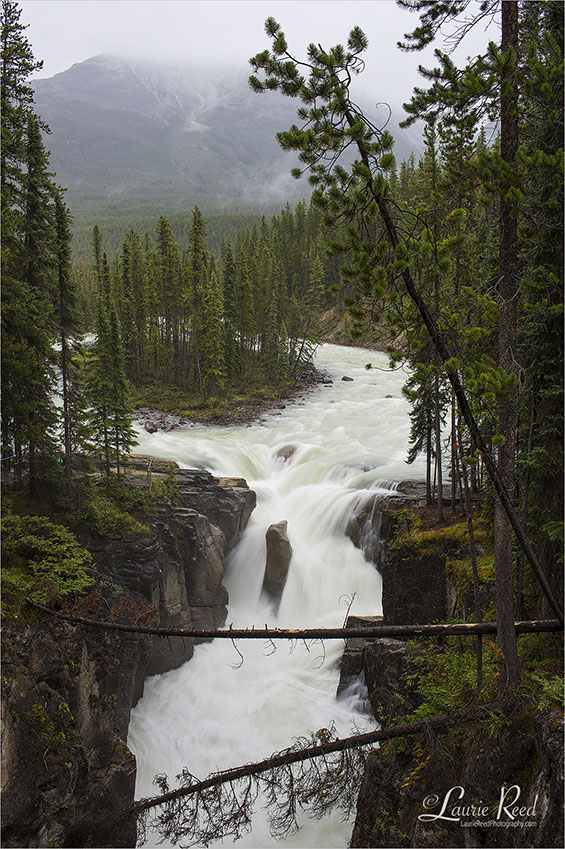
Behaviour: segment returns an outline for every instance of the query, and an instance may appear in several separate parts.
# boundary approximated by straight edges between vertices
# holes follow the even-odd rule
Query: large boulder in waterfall
[[[280,600],[286,581],[292,553],[292,549],[287,534],[287,521],[283,520],[270,526],[266,533],[267,550],[265,575],[263,585],[263,590],[276,601]]]
[[[276,452],[276,456],[282,458],[285,462],[291,458],[294,454],[296,450],[297,446],[292,444],[288,444],[283,446]]]

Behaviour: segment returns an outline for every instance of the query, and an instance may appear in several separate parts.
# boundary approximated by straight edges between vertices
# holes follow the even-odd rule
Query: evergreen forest
[[[21,533],[49,541],[47,557],[67,556],[69,574],[51,579],[45,570],[30,577],[23,566],[7,571],[4,587],[8,616],[20,616],[30,595],[43,603],[86,588],[84,549],[73,547],[87,526],[103,536],[139,531],[145,496],[128,484],[124,464],[135,449],[135,409],[144,406],[189,415],[200,421],[230,422],[230,409],[282,400],[315,377],[314,354],[322,341],[337,341],[385,351],[391,370],[404,364],[409,374],[403,393],[410,406],[410,462],[425,456],[425,500],[439,528],[462,516],[469,539],[468,568],[476,623],[486,618],[479,590],[482,549],[474,544],[479,522],[488,519],[496,602],[486,613],[498,623],[495,695],[507,698],[525,682],[514,620],[563,619],[563,10],[561,2],[483,0],[455,31],[458,42],[487,15],[499,15],[501,37],[460,69],[443,49],[435,49],[436,68],[421,70],[426,85],[407,95],[405,124],[422,126],[424,155],[397,162],[391,133],[373,125],[351,99],[349,83],[362,69],[368,37],[355,26],[345,44],[326,49],[312,43],[298,61],[279,23],[270,17],[264,26],[271,46],[251,59],[250,88],[264,99],[275,89],[297,101],[297,123],[277,134],[282,150],[297,152],[300,164],[292,176],[308,182],[311,198],[273,213],[207,216],[195,205],[180,216],[165,210],[142,231],[101,220],[91,230],[79,229],[74,247],[72,214],[48,162],[48,128],[35,110],[29,76],[39,68],[16,0],[2,0],[1,38],[2,350],[2,474],[8,555]],[[429,45],[467,9],[466,0],[398,0],[420,18],[400,49],[417,52]],[[556,675],[560,649],[555,649],[544,670]],[[339,156],[354,154],[352,167],[344,167]],[[48,523],[30,530],[30,516]],[[482,659],[474,672],[481,683]]]

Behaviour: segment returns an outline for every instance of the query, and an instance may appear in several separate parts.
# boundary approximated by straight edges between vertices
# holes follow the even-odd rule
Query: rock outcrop
[[[408,744],[402,752],[384,748],[369,755],[358,801],[357,816],[350,845],[354,847],[447,847],[475,846],[498,847],[562,847],[563,840],[563,717],[561,712],[549,712],[533,718],[529,716],[515,717],[510,726],[487,735],[483,725],[479,734],[471,725],[441,742],[430,735],[424,749],[420,742]],[[430,820],[428,816],[439,814],[445,804],[443,818]]]
[[[437,554],[424,554],[405,548],[392,553],[381,566],[382,582],[382,601],[384,621],[388,624],[424,624],[444,620],[448,615],[448,600],[445,558]]]
[[[136,819],[124,815],[122,809],[134,799],[136,769],[135,758],[125,744],[138,661],[144,654],[135,635],[118,636],[113,632],[92,633],[66,623],[44,623],[9,633],[9,644],[3,651],[2,780],[2,845],[12,847],[83,846],[118,847],[136,845]]]
[[[369,754],[359,794],[351,847],[395,847],[526,846],[553,847],[563,845],[563,715],[561,711],[536,712],[531,704],[503,721],[464,726],[437,736],[411,737],[388,742]],[[420,624],[447,619],[455,609],[472,607],[466,590],[458,600],[446,574],[446,561],[459,553],[460,542],[447,534],[412,536],[404,526],[402,506],[413,506],[422,496],[417,487],[411,492],[398,498],[373,497],[358,510],[347,529],[351,539],[379,569],[383,580],[383,621],[387,624]],[[382,726],[397,724],[422,705],[422,696],[414,684],[420,669],[411,644],[388,638],[362,639],[349,638],[343,655],[338,695],[361,677],[373,714]],[[376,618],[348,617],[349,628],[375,624]],[[515,804],[522,813],[512,816],[505,812]],[[439,814],[445,803],[444,818],[433,819],[430,815]],[[489,599],[490,586],[484,586],[485,604]],[[451,813],[457,804],[466,812]],[[501,793],[507,807],[500,810]]]
[[[422,484],[406,481],[399,484],[399,490],[391,491],[391,495],[375,494],[360,505],[348,523],[346,533],[355,545],[363,551],[366,559],[374,563],[382,577],[382,600],[384,621],[388,624],[424,624],[447,618],[450,614],[452,606],[447,579],[444,554],[441,550],[425,553],[414,550],[408,543],[399,548],[394,544],[396,536],[402,529],[402,511],[407,507],[420,506],[424,498]]]
[[[3,629],[2,845],[13,847],[78,846],[118,847],[136,845],[136,823],[122,814],[134,798],[135,760],[126,744],[131,707],[141,698],[145,676],[176,668],[192,656],[194,641],[82,628],[54,620]],[[99,571],[112,589],[90,601],[103,609],[90,611],[90,615],[135,613],[160,627],[211,628],[224,623],[228,595],[223,583],[223,557],[247,523],[256,499],[242,479],[214,479],[208,472],[185,470],[175,473],[183,506],[175,507],[163,501],[156,513],[145,518],[151,532],[122,539],[88,541]]]
[[[266,564],[263,589],[274,601],[279,602],[286,582],[292,554],[292,550],[287,533],[287,521],[283,521],[270,525],[266,533]]]

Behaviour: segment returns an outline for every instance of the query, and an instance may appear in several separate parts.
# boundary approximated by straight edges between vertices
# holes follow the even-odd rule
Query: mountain
[[[208,71],[195,67],[176,67],[129,60],[102,53],[48,79],[37,80],[33,83],[37,111],[52,129],[46,143],[51,151],[51,165],[60,184],[68,187],[67,200],[75,216],[90,209],[123,213],[135,207],[160,212],[186,208],[196,202],[208,208],[248,208],[253,205],[275,205],[309,194],[306,180],[296,181],[288,173],[298,160],[280,149],[274,135],[296,121],[296,102],[273,92],[259,96],[249,90],[246,71]],[[415,144],[404,134],[398,138],[397,158],[405,158]]]

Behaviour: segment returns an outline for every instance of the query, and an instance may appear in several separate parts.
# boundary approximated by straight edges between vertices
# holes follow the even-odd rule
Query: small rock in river
[[[346,381],[351,382],[355,379],[352,378],[347,376],[343,376],[342,379],[342,381]]]
[[[156,424],[152,421],[147,421],[144,426],[146,431],[149,433],[153,433],[157,432],[158,428]]]

